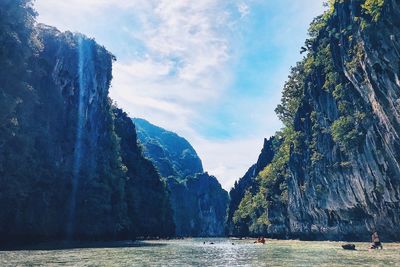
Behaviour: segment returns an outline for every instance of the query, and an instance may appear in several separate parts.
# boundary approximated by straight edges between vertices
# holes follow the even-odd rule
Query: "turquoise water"
[[[266,245],[254,244],[252,240],[208,239],[187,239],[183,240],[159,241],[149,241],[134,243],[134,246],[126,247],[118,247],[86,248],[45,250],[0,251],[0,266],[7,266],[400,266],[400,243],[384,244],[384,250],[368,251],[368,243],[355,243],[358,251],[346,251],[341,248],[341,242],[316,242],[268,240]],[[116,244],[109,244],[110,247]]]

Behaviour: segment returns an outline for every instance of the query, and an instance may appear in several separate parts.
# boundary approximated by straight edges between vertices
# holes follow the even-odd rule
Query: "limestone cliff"
[[[294,123],[295,130],[304,134],[305,138],[302,142],[302,153],[293,153],[288,164],[291,172],[288,185],[290,189],[288,211],[290,222],[288,226],[290,233],[297,235],[321,236],[331,239],[366,239],[373,228],[377,228],[386,239],[400,240],[400,140],[400,78],[400,7],[398,1],[386,0],[382,8],[380,17],[375,20],[367,16],[359,18],[368,11],[361,6],[361,1],[347,1],[335,3],[335,10],[327,25],[331,29],[336,29],[340,36],[329,36],[328,28],[322,29],[314,44],[315,50],[325,37],[329,40],[334,69],[338,76],[339,86],[344,86],[339,90],[325,92],[320,75],[310,76],[304,92],[303,101],[298,110]],[[312,159],[312,152],[306,145],[313,137],[314,132],[317,132],[315,149],[322,157],[313,164]],[[344,129],[343,137],[335,131],[341,122],[346,122],[348,116],[356,117],[361,116],[358,121]],[[346,144],[342,140],[356,128],[358,132],[354,142]],[[332,129],[333,133],[324,132],[323,129]],[[364,22],[357,24],[357,17]]]
[[[179,236],[204,237],[219,237],[224,236],[224,230],[228,200],[228,194],[221,186],[216,178],[206,173],[200,173],[179,182],[177,179],[168,178],[167,181],[170,192],[171,205],[174,212],[174,216],[176,228],[176,234]]]
[[[306,239],[329,239],[368,240],[372,230],[377,228],[384,240],[400,240],[400,114],[400,52],[400,6],[397,0],[374,1],[348,0],[344,1],[332,1],[330,8],[324,15],[315,19],[310,28],[310,36],[302,50],[307,53],[306,57],[294,67],[283,92],[282,102],[277,109],[278,114],[285,124],[285,129],[276,135],[282,140],[282,144],[275,148],[275,158],[259,175],[257,180],[260,188],[257,193],[249,193],[244,197],[235,214],[236,224],[244,222],[251,234],[264,234],[281,237],[298,237]]]
[[[129,239],[139,236],[172,236],[174,229],[165,188],[152,164],[144,159],[137,145],[134,125],[124,114],[113,107],[108,95],[114,57],[103,47],[81,34],[63,33],[52,27],[36,24],[34,11],[27,0],[5,0],[0,3],[0,48],[0,203],[0,245],[12,242],[35,242],[43,240],[99,240]]]

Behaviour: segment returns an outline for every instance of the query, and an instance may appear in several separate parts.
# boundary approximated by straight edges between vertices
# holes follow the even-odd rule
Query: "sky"
[[[58,28],[63,31],[80,32],[94,39],[116,56],[117,60],[113,67],[113,79],[109,96],[132,117],[144,118],[152,123],[177,133],[189,141],[202,159],[204,169],[217,177],[226,191],[255,163],[262,148],[263,140],[271,136],[283,126],[273,111],[280,101],[281,91],[291,68],[302,56],[299,52],[307,36],[308,24],[324,10],[322,0],[131,0],[36,0],[35,7],[39,14],[38,21]]]

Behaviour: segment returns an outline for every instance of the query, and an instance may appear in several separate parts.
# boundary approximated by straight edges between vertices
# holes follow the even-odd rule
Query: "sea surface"
[[[21,250],[0,251],[0,266],[400,266],[400,243],[383,243],[385,249],[368,251],[369,243],[355,243],[357,251],[346,251],[341,248],[342,242],[315,242],[268,240],[265,245],[252,243],[255,240],[215,239],[202,239],[169,240],[93,244],[89,247],[67,248],[60,246],[51,246],[47,245]]]

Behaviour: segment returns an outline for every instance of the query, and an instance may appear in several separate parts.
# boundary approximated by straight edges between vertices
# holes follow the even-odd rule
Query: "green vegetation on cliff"
[[[183,179],[188,176],[192,176],[198,173],[202,173],[203,171],[202,163],[196,152],[187,140],[179,136],[175,133],[168,131],[154,125],[143,119],[138,118],[134,118],[133,121],[135,123],[138,137],[143,147],[144,155],[153,161],[155,164],[162,177],[166,177],[173,176],[179,179]]]
[[[365,13],[371,16],[373,21],[376,22],[378,21],[381,15],[382,9],[384,5],[384,0],[366,0],[362,7]]]

